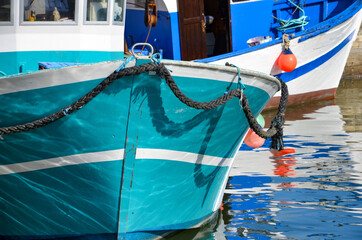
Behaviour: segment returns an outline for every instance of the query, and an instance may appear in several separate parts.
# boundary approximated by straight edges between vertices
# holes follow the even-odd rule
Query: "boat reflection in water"
[[[303,239],[307,238],[316,239],[360,239],[362,211],[362,121],[360,117],[362,108],[362,94],[357,90],[362,88],[362,81],[348,81],[341,84],[335,101],[321,102],[296,108],[289,108],[286,117],[286,126],[284,131],[286,148],[294,148],[296,153],[282,156],[275,156],[269,151],[268,143],[258,149],[252,149],[243,145],[233,165],[224,198],[223,210],[220,211],[221,215],[213,224],[194,234],[192,239]],[[264,114],[266,122],[270,122],[268,113]]]

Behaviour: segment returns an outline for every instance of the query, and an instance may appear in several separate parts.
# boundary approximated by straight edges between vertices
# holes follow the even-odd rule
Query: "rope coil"
[[[279,80],[282,85],[282,95],[276,118],[272,122],[270,127],[267,132],[263,131],[258,124],[252,113],[246,96],[240,87],[226,92],[216,99],[208,102],[201,102],[195,101],[187,97],[179,88],[168,70],[163,63],[150,62],[137,66],[126,68],[120,68],[115,71],[106,78],[92,90],[78,100],[55,113],[43,118],[34,121],[19,125],[1,128],[0,129],[0,136],[27,131],[41,127],[43,127],[68,115],[80,109],[84,106],[105,89],[113,82],[117,79],[127,76],[134,75],[138,75],[145,72],[155,71],[159,77],[165,79],[167,84],[178,99],[188,106],[197,109],[214,109],[226,103],[235,97],[240,99],[243,110],[251,128],[260,136],[264,138],[272,138],[272,148],[279,149],[277,150],[283,149],[283,142],[282,138],[283,134],[282,127],[284,123],[284,115],[286,108],[288,93],[286,84],[280,79]]]
[[[300,11],[302,14],[302,16],[296,19],[292,19],[286,20],[280,19],[273,16],[281,25],[282,26],[275,28],[280,31],[284,31],[284,32],[288,30],[297,28],[301,27],[303,31],[305,26],[310,22],[308,20],[307,22],[307,17],[303,8],[293,2],[294,1],[288,0],[288,2],[294,6],[295,6],[295,10],[293,11],[292,15],[294,14],[296,10],[300,10]]]

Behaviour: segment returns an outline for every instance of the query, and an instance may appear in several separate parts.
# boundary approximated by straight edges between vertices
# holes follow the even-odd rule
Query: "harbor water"
[[[350,57],[336,95],[336,99],[293,107],[288,107],[284,132],[285,147],[295,149],[295,153],[282,156],[275,156],[269,151],[268,143],[258,149],[252,149],[243,145],[235,160],[226,189],[221,209],[215,220],[200,229],[185,231],[173,239],[288,239],[336,239],[347,240],[362,239],[362,71],[360,37],[356,42]],[[263,113],[268,124],[276,112]]]
[[[290,108],[288,112],[285,130],[285,140],[286,148],[294,148],[296,153],[283,156],[273,156],[267,147],[254,150],[245,147],[239,154],[231,173],[224,200],[224,208],[222,215],[223,236],[215,239],[362,239],[362,93],[357,90],[362,89],[362,81],[354,82],[350,81],[344,83],[339,90],[336,102],[324,102],[295,109]]]

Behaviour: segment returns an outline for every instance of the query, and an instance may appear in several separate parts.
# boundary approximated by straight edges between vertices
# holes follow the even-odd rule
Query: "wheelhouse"
[[[147,41],[162,52],[165,58],[180,60],[191,60],[202,59],[232,52],[244,50],[254,45],[249,43],[255,38],[262,39],[257,44],[281,38],[284,32],[290,35],[298,34],[340,14],[357,0],[237,0],[156,0],[158,20],[157,26],[150,29],[144,26],[142,19],[144,14],[145,4],[151,0],[128,0],[127,5],[125,39],[129,46],[134,43]],[[303,15],[306,23],[292,28],[281,28],[281,20],[297,22],[302,20]]]
[[[38,70],[40,62],[54,62],[87,63],[119,59],[123,58],[124,54],[124,38],[125,0],[8,0],[0,0],[0,67],[1,75],[8,75]]]

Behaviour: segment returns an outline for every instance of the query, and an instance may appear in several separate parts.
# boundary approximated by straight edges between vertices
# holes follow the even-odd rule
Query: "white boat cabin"
[[[0,0],[0,75],[8,75],[38,70],[39,66],[39,62],[54,62],[87,63],[119,59],[123,58],[124,50],[124,40],[125,0]]]

